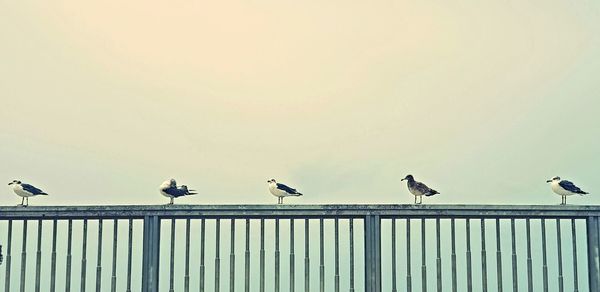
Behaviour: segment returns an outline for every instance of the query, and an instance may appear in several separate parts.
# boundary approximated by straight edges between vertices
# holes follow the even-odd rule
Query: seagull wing
[[[280,190],[284,191],[289,194],[295,194],[302,195],[297,190],[283,184],[277,183],[277,188]]]
[[[417,181],[414,187],[414,188],[418,190],[418,191],[426,196],[431,196],[437,194],[439,194],[440,193],[430,188],[423,183]]]
[[[194,195],[198,193],[195,193],[195,190],[188,190],[187,186],[183,185],[179,187],[179,190],[183,192],[185,196],[186,195]]]
[[[35,195],[44,194],[46,194],[43,191],[31,185],[27,184],[21,184],[21,186],[23,189],[24,190],[31,193]]]
[[[559,185],[566,190],[574,193],[583,194],[587,194],[587,193],[583,191],[578,187],[571,182],[566,180],[563,180],[559,182]]]
[[[163,189],[164,192],[171,196],[176,198],[177,197],[185,196],[187,192],[181,189],[169,187],[170,188],[167,188]]]

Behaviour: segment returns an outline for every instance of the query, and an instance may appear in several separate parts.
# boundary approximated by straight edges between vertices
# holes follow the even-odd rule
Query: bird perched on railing
[[[432,196],[440,193],[430,188],[423,183],[416,181],[412,175],[408,175],[404,178],[400,180],[402,181],[406,180],[407,181],[408,189],[415,197],[415,204],[422,204],[422,197],[423,195],[428,196]],[[417,197],[419,197],[419,202],[417,202]]]
[[[271,179],[266,182],[269,184],[269,190],[271,194],[277,197],[278,197],[278,204],[283,204],[283,201],[285,197],[292,196],[300,196],[304,195],[300,193],[297,190],[283,184],[279,183],[277,183],[275,179]]]
[[[21,206],[28,206],[28,201],[29,197],[31,197],[41,195],[48,195],[48,194],[41,190],[31,185],[23,183],[22,182],[17,180],[13,180],[13,181],[8,184],[8,185],[12,185],[13,190],[18,196],[22,197],[22,201],[20,205]],[[24,205],[25,200],[26,201],[26,205]]]
[[[579,195],[584,195],[589,193],[582,190],[571,182],[566,180],[561,180],[561,177],[556,176],[546,182],[550,183],[552,191],[562,197],[561,205],[566,205],[566,197],[572,195],[578,194]]]
[[[168,205],[172,205],[174,202],[174,198],[190,195],[196,195],[195,190],[189,190],[186,185],[177,186],[175,179],[171,179],[166,181],[161,184],[159,190],[162,195],[171,199]]]

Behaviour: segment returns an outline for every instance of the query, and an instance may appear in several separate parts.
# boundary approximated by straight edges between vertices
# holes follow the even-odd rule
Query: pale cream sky
[[[275,199],[267,192],[266,179],[275,178],[298,188],[306,195],[295,203],[412,203],[412,199],[399,179],[409,173],[442,192],[428,203],[559,203],[561,198],[551,193],[544,180],[555,175],[570,179],[593,194],[568,200],[576,204],[600,204],[598,173],[600,158],[599,98],[600,54],[600,4],[594,1],[498,1],[494,3],[433,1],[378,1],[374,2],[322,1],[205,2],[193,1],[104,1],[92,4],[75,1],[0,1],[0,175],[7,183],[17,178],[46,190],[50,197],[32,199],[32,204],[153,204],[166,202],[156,189],[162,181],[171,177],[201,191],[198,197],[179,199],[180,203],[275,203]],[[7,187],[1,204],[15,204],[19,199]]]

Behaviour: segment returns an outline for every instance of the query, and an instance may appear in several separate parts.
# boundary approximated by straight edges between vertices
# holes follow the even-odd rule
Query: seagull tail
[[[583,196],[584,195],[590,194],[589,193],[584,191],[580,191],[579,193],[578,191],[578,194]]]
[[[303,196],[303,194],[301,193],[295,193],[295,196]]]
[[[47,197],[48,194],[43,192],[38,194],[39,195],[46,195]]]
[[[426,196],[432,196],[437,194],[441,194],[437,191],[432,189],[431,191],[426,194]]]

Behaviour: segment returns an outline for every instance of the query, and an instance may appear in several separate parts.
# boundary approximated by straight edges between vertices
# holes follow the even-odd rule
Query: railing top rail
[[[144,218],[145,216],[176,217],[186,218],[195,217],[244,218],[299,218],[322,217],[338,218],[363,217],[369,215],[378,215],[384,217],[469,218],[542,218],[546,217],[583,218],[591,216],[600,216],[600,205],[577,206],[573,205],[562,206],[558,205],[434,205],[358,204],[330,205],[116,205],[94,206],[31,206],[27,207],[5,206],[0,206],[0,219],[69,219],[130,218]]]

